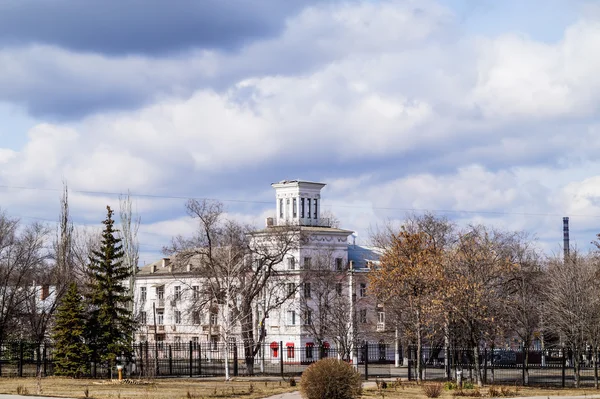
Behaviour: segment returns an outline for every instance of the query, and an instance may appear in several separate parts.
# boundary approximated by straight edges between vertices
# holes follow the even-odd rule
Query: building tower
[[[276,212],[275,225],[279,226],[288,225],[292,225],[324,227],[329,226],[329,220],[321,220],[320,215],[321,205],[320,201],[321,197],[320,191],[326,184],[320,183],[296,180],[284,180],[277,183],[273,183],[272,186],[276,191]]]

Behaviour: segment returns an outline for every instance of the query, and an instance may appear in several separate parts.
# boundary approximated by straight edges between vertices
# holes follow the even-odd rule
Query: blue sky
[[[115,193],[132,191],[137,208],[143,220],[140,235],[143,262],[153,261],[174,234],[191,234],[195,226],[185,216],[183,196],[223,199],[232,217],[260,226],[273,211],[274,195],[269,183],[287,178],[326,182],[323,205],[340,219],[343,227],[357,231],[360,242],[368,243],[369,231],[385,221],[402,221],[407,210],[436,210],[463,225],[478,222],[531,233],[547,253],[558,250],[562,237],[562,216],[570,216],[573,241],[585,248],[600,230],[600,126],[598,117],[600,94],[600,4],[590,0],[379,0],[318,1],[300,0],[179,1],[175,4],[154,0],[122,2],[58,0],[42,3],[31,0],[0,0],[0,209],[27,220],[56,220],[61,181],[69,182],[72,212],[78,224],[92,228],[103,218],[105,204],[117,205]]]

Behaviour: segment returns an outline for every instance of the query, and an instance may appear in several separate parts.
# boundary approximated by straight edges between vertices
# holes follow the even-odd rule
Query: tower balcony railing
[[[286,220],[286,224],[296,226],[324,227],[332,227],[332,220],[329,218],[319,218],[315,219],[313,218],[310,219],[306,218],[302,219],[296,218]],[[266,225],[269,227],[277,225],[277,218],[273,217],[268,217]]]

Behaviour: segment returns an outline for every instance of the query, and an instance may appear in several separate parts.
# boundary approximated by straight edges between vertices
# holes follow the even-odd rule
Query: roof
[[[187,265],[184,265],[173,262],[171,258],[167,257],[158,260],[149,264],[143,266],[138,269],[136,276],[163,276],[177,274],[190,274],[194,271],[187,271]],[[198,266],[198,260],[190,262],[194,264],[194,266]],[[152,272],[153,267],[156,269]]]
[[[278,182],[270,184],[274,187],[280,187],[286,185],[314,185],[319,187],[320,188],[324,187],[326,185],[325,183],[315,182],[303,180],[296,179],[294,180],[282,180]]]
[[[264,234],[275,231],[289,229],[295,231],[305,232],[312,233],[328,233],[348,236],[354,233],[354,231],[336,228],[330,227],[306,226],[293,226],[285,225],[283,226],[272,226],[259,230],[249,233],[252,234]]]
[[[382,253],[381,249],[374,247],[364,246],[349,244],[348,249],[348,260],[353,261],[355,269],[367,268],[367,262],[378,263]]]

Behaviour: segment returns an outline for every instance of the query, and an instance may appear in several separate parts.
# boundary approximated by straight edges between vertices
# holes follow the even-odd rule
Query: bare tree
[[[482,386],[482,375],[479,360],[479,344],[497,335],[497,330],[503,326],[501,320],[503,313],[507,282],[515,263],[512,248],[514,233],[491,230],[483,226],[472,226],[465,232],[460,234],[452,259],[446,264],[444,281],[443,302],[447,309],[447,313],[455,323],[462,327],[467,343],[473,350],[476,380],[478,385]]]
[[[537,250],[531,245],[530,241],[526,235],[516,235],[513,244],[515,267],[509,271],[504,313],[504,319],[507,323],[506,330],[515,334],[522,342],[524,353],[524,383],[528,385],[529,375],[528,369],[529,355],[528,350],[531,346],[535,333],[540,331],[541,325],[541,311],[543,302],[544,278],[540,256]]]
[[[131,275],[128,282],[129,286],[129,295],[133,298],[133,294],[135,279],[138,267],[139,257],[139,242],[137,237],[139,228],[141,221],[141,217],[134,213],[132,201],[129,191],[126,196],[119,196],[120,214],[120,221],[121,227],[119,233],[122,242],[124,254],[123,262],[131,269]],[[130,311],[133,316],[133,300],[130,304]]]
[[[49,229],[38,223],[21,227],[18,220],[7,217],[4,213],[0,213],[0,342],[16,331],[22,326],[18,317],[27,311],[26,304],[32,293],[35,277],[43,267],[48,257],[48,252],[45,245]]]
[[[598,269],[590,256],[583,255],[575,250],[571,250],[570,255],[565,259],[554,256],[548,260],[547,278],[545,282],[545,296],[544,317],[548,324],[558,333],[563,344],[570,350],[574,372],[576,388],[580,383],[580,360],[585,352],[587,342],[590,338],[589,324],[595,322],[597,317],[598,304],[596,298],[598,294]]]
[[[264,340],[264,328],[256,335],[255,325],[263,325],[268,313],[278,308],[296,293],[286,291],[285,278],[276,266],[282,263],[286,254],[298,246],[300,234],[299,228],[284,226],[275,226],[259,231],[224,217],[222,203],[206,200],[201,201],[191,200],[185,205],[189,215],[198,221],[198,230],[192,238],[175,237],[169,247],[164,249],[165,253],[173,255],[173,261],[178,268],[188,264],[195,265],[194,275],[202,281],[202,295],[205,299],[197,302],[196,306],[201,305],[218,304],[221,311],[220,316],[223,328],[221,335],[227,342],[237,327],[243,341],[247,371],[250,375],[254,373],[254,360]],[[255,319],[255,310],[259,298],[263,299],[263,312],[258,324]]]

